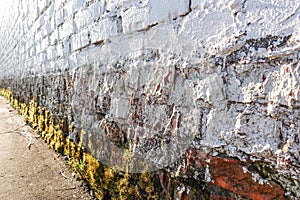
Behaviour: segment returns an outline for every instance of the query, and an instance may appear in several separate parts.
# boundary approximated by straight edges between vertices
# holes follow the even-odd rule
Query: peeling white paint
[[[28,0],[17,1],[13,0],[0,15],[0,79],[15,77],[48,76],[66,71],[73,75],[74,82],[72,106],[81,105],[75,117],[76,125],[86,127],[91,124],[96,124],[94,116],[90,116],[94,111],[93,102],[96,96],[99,100],[97,106],[103,109],[102,97],[110,98],[110,103],[104,114],[106,120],[116,123],[133,140],[139,137],[141,145],[135,144],[134,150],[160,167],[165,167],[183,154],[197,136],[201,140],[195,145],[216,148],[222,153],[245,160],[266,160],[280,169],[284,175],[299,177],[299,168],[291,172],[284,167],[290,163],[299,164],[300,98],[299,74],[300,28],[300,2],[296,0],[281,1],[277,0],[261,0],[247,1],[231,0],[222,1],[202,0],[180,1],[171,0],[165,1],[151,0],[145,1],[129,0],[86,2],[79,0],[65,1],[43,1],[30,4]],[[163,144],[157,149],[150,147],[145,155],[141,153],[148,140],[154,141],[154,136],[159,137]],[[285,142],[289,140],[289,148],[283,149]],[[92,65],[92,72],[86,69]],[[169,139],[170,144],[163,143]],[[49,102],[47,106],[54,106]]]

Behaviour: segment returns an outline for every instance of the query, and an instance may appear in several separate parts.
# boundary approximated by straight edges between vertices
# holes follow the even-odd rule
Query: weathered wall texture
[[[24,115],[28,116],[29,123],[38,128],[46,140],[59,151],[72,155],[86,162],[90,182],[103,186],[98,198],[127,198],[126,194],[136,198],[190,199],[300,199],[300,85],[300,0],[144,0],[59,0],[14,0],[2,10],[0,34],[0,75],[2,91]],[[85,150],[107,167],[111,167],[114,174],[107,168],[93,171],[93,166],[83,154],[72,153],[76,145]],[[146,171],[152,171],[149,176],[142,175]],[[67,150],[66,144],[73,146]],[[133,174],[143,172],[141,176]]]

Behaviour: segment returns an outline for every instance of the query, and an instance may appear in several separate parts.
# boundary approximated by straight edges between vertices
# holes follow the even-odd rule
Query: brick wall
[[[223,1],[197,0],[149,0],[145,1],[131,0],[59,0],[14,0],[2,7],[0,23],[0,75],[1,85],[8,97],[17,101],[16,105],[25,116],[31,116],[29,122],[39,130],[53,147],[60,151],[66,139],[83,148],[106,166],[132,173],[162,169],[169,175],[159,175],[164,197],[184,199],[184,195],[197,196],[195,182],[208,188],[205,198],[218,199],[223,195],[256,199],[284,198],[281,192],[271,195],[269,188],[251,187],[245,192],[235,188],[237,176],[224,180],[219,177],[230,177],[230,172],[219,173],[216,165],[222,163],[236,167],[237,172],[244,171],[248,183],[281,188],[289,198],[299,198],[299,133],[300,129],[299,116],[300,101],[299,82],[300,17],[298,0],[278,1],[248,0],[244,1],[228,0]],[[44,109],[51,114],[52,123],[62,129],[58,140],[50,131],[45,121],[40,121],[46,116]],[[169,191],[164,180],[166,176],[174,180],[173,190]],[[188,180],[178,183],[176,176]],[[256,188],[258,196],[250,195]],[[235,163],[225,159],[237,159]]]

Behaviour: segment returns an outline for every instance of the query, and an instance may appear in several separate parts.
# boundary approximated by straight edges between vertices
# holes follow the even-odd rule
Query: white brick
[[[123,0],[109,0],[111,1],[107,1],[107,5],[106,6],[107,10],[111,11],[116,9],[116,7],[119,7]]]
[[[55,70],[56,63],[53,61],[51,61],[48,66],[48,67],[47,71],[50,72],[54,72]]]
[[[176,1],[178,0],[167,0],[163,1],[157,0],[149,0],[148,5],[143,7],[132,6],[132,7],[121,14],[123,21],[123,31],[126,33],[134,31],[143,29],[150,25],[152,25],[160,22],[169,20],[185,14],[189,11],[189,4],[188,0]]]
[[[129,109],[128,109],[130,104],[128,99],[122,98],[114,98],[112,102],[111,101],[112,106],[110,107],[112,107],[112,111],[111,112],[114,117],[123,119],[127,119],[128,117],[128,113]]]
[[[43,30],[46,35],[49,35],[53,30],[51,26],[51,23],[49,21],[43,26]]]
[[[29,10],[29,4],[28,0],[24,1],[26,0],[24,0],[20,2],[22,5],[21,4],[22,8],[21,6],[23,13],[24,11],[23,15],[24,13],[24,17],[27,17],[30,11]]]
[[[31,15],[32,19],[33,22],[36,18],[37,20],[38,14],[38,12],[37,1],[35,0],[32,2],[30,2],[29,7],[30,12],[29,15]]]
[[[73,35],[72,35],[71,39],[72,43],[72,47],[73,51],[75,51],[79,49],[80,49],[81,45],[80,40],[80,34],[78,33]]]
[[[59,26],[58,28],[57,26],[58,40],[59,41],[61,41],[63,38],[63,26]]]
[[[91,31],[91,42],[93,43],[104,40],[110,37],[118,34],[118,29],[116,20],[113,20],[109,18],[102,20],[92,25],[90,29]]]
[[[55,14],[55,20],[56,26],[58,26],[63,23],[64,19],[64,14],[63,9],[59,9],[61,10],[57,10]]]
[[[150,25],[148,18],[149,14],[149,8],[147,7],[139,8],[134,6],[132,7],[121,14],[122,18],[122,22],[123,28],[124,33],[132,32],[132,31],[141,29],[145,28],[149,25]]]
[[[43,15],[39,17],[38,21],[39,23],[38,27],[42,27],[45,23],[45,19],[46,17],[44,13]]]
[[[46,36],[48,35],[47,32],[44,27],[41,27],[41,31],[40,29],[41,35],[41,40]]]
[[[150,0],[150,8],[151,6],[150,13],[150,21],[157,22],[168,19],[170,19],[178,17],[178,16],[186,14],[189,10],[189,0],[180,0],[182,1],[174,0],[167,0],[163,1],[157,0]]]
[[[47,60],[47,53],[44,51],[40,53],[39,56],[39,63],[42,63]]]
[[[38,54],[42,51],[41,48],[41,42],[37,42],[36,47],[36,53]]]
[[[63,55],[63,44],[64,43],[60,42],[56,45],[57,56],[59,57],[63,57],[64,53]]]
[[[32,26],[31,30],[32,28],[32,31],[37,31],[39,29],[40,25],[39,21],[37,20],[35,21],[31,24]]]
[[[32,58],[33,60],[33,66],[32,67],[38,66],[39,64],[39,56],[37,55]]]
[[[68,62],[70,66],[70,70],[76,67],[77,65],[77,52],[73,53],[68,57]]]
[[[54,5],[52,2],[47,9],[45,13],[48,17],[48,19],[49,19],[54,16],[55,12]]]
[[[192,0],[191,7],[192,9],[199,8],[203,9],[204,6],[206,2],[201,0]]]
[[[89,30],[87,29],[83,29],[80,33],[80,41],[81,47],[85,47],[85,46],[89,45],[90,41],[89,34]]]
[[[66,55],[70,53],[70,48],[69,47],[70,43],[69,39],[64,39],[63,42],[63,54]]]
[[[30,53],[29,54],[31,58],[33,56],[36,55],[36,47],[34,46],[30,48]]]
[[[25,54],[21,54],[20,59],[20,60],[27,59],[31,57],[30,52],[31,52],[29,48],[29,51]]]
[[[78,33],[73,35],[71,39],[72,42],[71,51],[75,51],[89,45],[90,44],[89,31],[88,29],[84,29],[82,30]]]
[[[94,20],[96,20],[100,19],[104,12],[104,2],[97,2],[92,5],[92,9],[94,13],[93,16],[94,16]]]
[[[50,37],[50,45],[55,45],[53,44],[57,43],[58,39],[58,29],[55,29],[49,37]]]
[[[52,16],[50,20],[51,29],[54,30],[56,27],[55,16]]]
[[[40,14],[46,7],[47,5],[47,0],[38,0],[38,6]]]
[[[52,46],[48,48],[47,51],[47,56],[49,60],[55,59],[57,56],[57,54],[56,47]]]
[[[77,56],[76,59],[77,63],[77,67],[83,66],[83,65],[87,64],[88,60],[88,51],[89,50],[85,49],[84,50],[77,53],[76,56]]]
[[[88,50],[88,63],[92,63],[99,62],[99,57],[100,59],[99,52],[101,52],[102,46],[91,46],[93,47],[89,47]]]
[[[54,2],[54,6],[55,10],[59,10],[57,9],[61,8],[63,2],[65,2],[65,0],[55,0]]]
[[[63,7],[64,17],[64,18],[68,18],[70,16],[74,13],[72,1],[70,1]]]
[[[25,64],[26,68],[28,68],[33,65],[33,60],[34,59],[30,58],[28,60],[27,59]]]
[[[83,10],[79,10],[75,15],[75,20],[74,18],[75,25],[78,30],[83,28],[92,23],[94,19],[94,13],[89,9],[85,9]]]
[[[46,50],[47,49],[49,45],[49,41],[47,37],[45,38],[41,41],[41,47],[42,51]]]
[[[70,19],[69,17],[61,27],[60,32],[61,36],[60,34],[61,38],[59,39],[62,39],[69,36],[75,32],[74,29],[74,24],[72,16]]]
[[[73,13],[80,9],[81,8],[82,8],[85,1],[83,0],[71,0],[70,3],[72,6]]]

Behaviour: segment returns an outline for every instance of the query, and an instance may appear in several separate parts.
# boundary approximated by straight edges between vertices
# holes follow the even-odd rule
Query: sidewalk
[[[62,157],[57,154],[52,150],[48,148],[48,146],[30,127],[26,125],[23,119],[8,103],[3,97],[0,97],[0,200],[54,200],[61,199],[65,200],[70,199],[80,199],[89,200],[94,198],[90,196],[90,191],[84,183],[76,178],[69,169]]]

